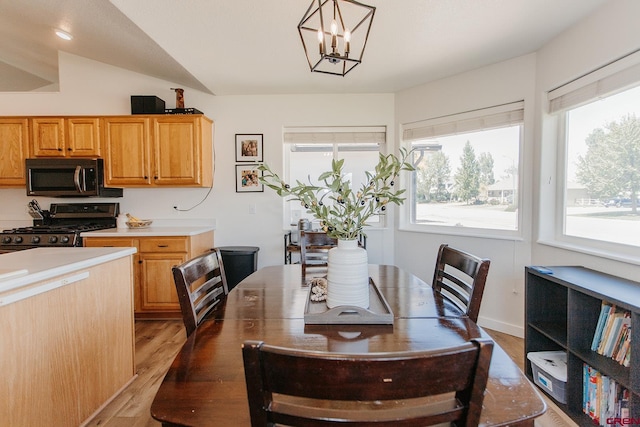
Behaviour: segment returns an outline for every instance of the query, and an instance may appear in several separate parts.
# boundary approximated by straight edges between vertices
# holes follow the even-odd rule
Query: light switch
[[[249,207],[249,214],[256,214],[256,204],[250,204]]]

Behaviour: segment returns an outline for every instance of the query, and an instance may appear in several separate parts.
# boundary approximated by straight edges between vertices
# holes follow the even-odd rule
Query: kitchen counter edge
[[[114,228],[81,233],[82,237],[152,237],[173,236],[192,236],[212,231],[216,228],[212,226],[158,226],[156,227],[152,226],[147,228]]]
[[[26,270],[26,273],[16,277],[0,280],[0,305],[2,300],[1,295],[7,292],[48,280],[95,266],[107,262],[135,254],[137,248],[95,248],[71,247],[69,248],[38,248],[3,254],[0,257],[0,269],[7,270]]]

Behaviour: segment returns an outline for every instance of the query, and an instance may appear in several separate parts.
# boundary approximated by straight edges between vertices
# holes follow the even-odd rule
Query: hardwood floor
[[[150,417],[150,407],[157,390],[174,358],[186,339],[184,327],[181,320],[138,320],[135,325],[136,333],[136,352],[137,376],[131,384],[119,395],[99,412],[86,426],[128,427],[157,427],[161,425]],[[522,369],[524,361],[524,350],[523,339],[495,331],[486,330],[492,337]],[[536,427],[578,427],[549,400],[545,398],[549,408],[546,414],[536,420]]]
[[[160,423],[152,419],[150,412],[150,407],[157,390],[174,358],[186,340],[185,328],[181,320],[137,320],[135,326],[136,336],[135,357],[137,368],[137,376],[132,383],[89,422],[86,426],[133,427],[159,427]]]

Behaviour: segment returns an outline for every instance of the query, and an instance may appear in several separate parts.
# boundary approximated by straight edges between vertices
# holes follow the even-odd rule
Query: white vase
[[[339,238],[337,247],[330,249],[328,255],[328,272],[327,279],[328,283],[327,296],[327,304],[328,308],[332,308],[346,305],[364,308],[369,308],[369,288],[368,259],[366,250],[358,246],[358,240],[340,240]]]

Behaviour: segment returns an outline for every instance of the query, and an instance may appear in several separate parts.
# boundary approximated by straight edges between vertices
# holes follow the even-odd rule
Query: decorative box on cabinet
[[[13,117],[0,118],[0,151],[3,155],[0,155],[0,186],[5,187],[17,187],[24,186],[26,181],[25,160],[28,156],[29,148],[29,127],[27,118]]]
[[[640,283],[627,280],[582,267],[566,266],[552,266],[550,274],[544,274],[531,267],[525,269],[526,294],[525,299],[525,361],[526,373],[532,380],[532,366],[526,356],[529,352],[550,351],[565,351],[567,355],[567,365],[566,404],[558,403],[558,406],[580,425],[590,425],[594,422],[582,412],[583,402],[583,367],[585,363],[611,378],[629,390],[629,411],[632,418],[637,419],[640,415],[640,334],[637,326],[640,322]],[[630,312],[632,329],[630,366],[626,367],[608,357],[603,356],[591,350],[591,346],[603,301],[614,304],[619,308]]]
[[[176,187],[188,186],[193,187],[210,187],[213,182],[213,122],[202,115],[137,115],[122,117],[103,117],[103,139],[105,148],[106,184],[111,186],[134,187],[165,186]]]
[[[84,246],[91,247],[136,247],[138,251],[134,257],[134,290],[135,312],[136,318],[175,318],[180,317],[180,307],[171,270],[173,266],[178,265],[194,257],[207,252],[213,247],[213,231],[190,236],[161,236],[139,237],[83,237]]]
[[[35,117],[30,119],[32,132],[31,151],[33,157],[100,157],[100,138],[99,117]]]

